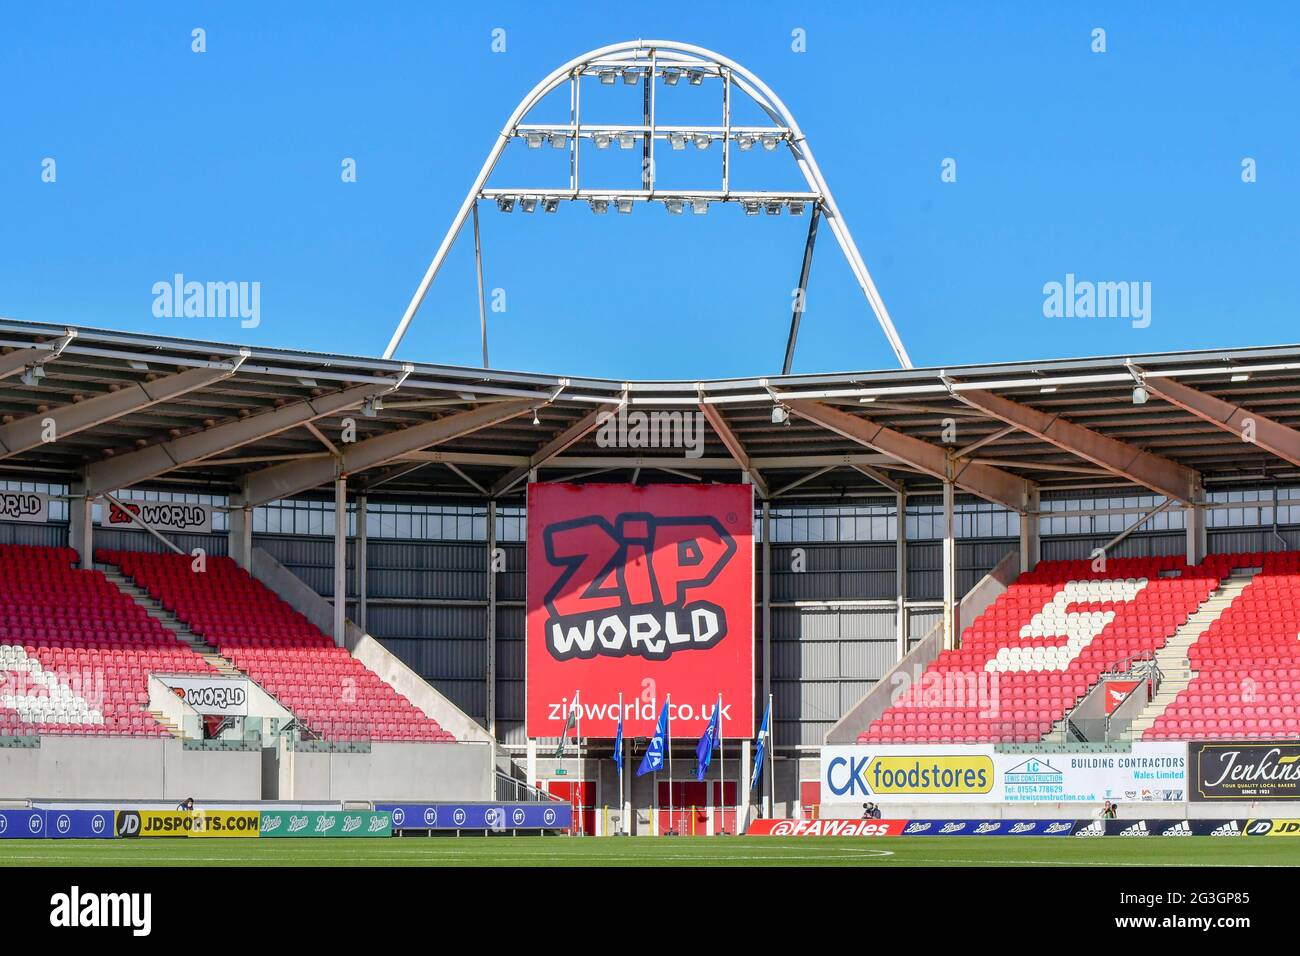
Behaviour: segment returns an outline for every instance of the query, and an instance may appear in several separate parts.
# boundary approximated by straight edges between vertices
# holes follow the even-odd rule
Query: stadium
[[[800,127],[772,88],[735,60],[687,42],[641,39],[598,48],[560,65],[519,102],[469,190],[382,356],[360,356],[8,319],[0,326],[0,863],[21,866],[359,865],[860,866],[1295,865],[1300,829],[1300,344],[915,367]],[[661,206],[672,216],[732,205],[747,215],[803,216],[808,224],[782,370],[767,376],[635,381],[490,368],[479,215],[545,215],[564,202],[621,215]],[[813,375],[792,371],[818,227],[833,237],[900,367]],[[483,367],[398,358],[403,339],[456,241],[473,240]],[[799,189],[732,190],[727,177],[731,154],[788,151],[801,180]],[[722,183],[660,189],[653,153],[715,145]],[[721,121],[669,126],[656,121],[655,89],[708,85],[722,104]],[[492,177],[505,151],[564,151],[568,183],[516,187]],[[613,145],[644,157],[639,187],[588,189],[580,161]],[[601,86],[633,87],[645,113],[624,128],[583,122],[582,101]],[[178,278],[164,294],[179,316],[229,293]],[[570,101],[568,121],[533,122],[532,110],[554,92]],[[732,124],[732,99],[756,102],[766,125]]]

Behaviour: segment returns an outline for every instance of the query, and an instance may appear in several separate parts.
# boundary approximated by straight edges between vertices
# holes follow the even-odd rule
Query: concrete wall
[[[0,799],[176,800],[191,796],[198,800],[257,800],[262,798],[260,752],[185,750],[179,740],[168,738],[93,738],[66,736],[45,736],[38,748],[0,748]]]
[[[480,743],[398,743],[374,742],[370,753],[326,753],[280,750],[277,798],[282,800],[389,801],[436,801],[441,800],[488,801],[493,799],[495,755],[493,746]]]

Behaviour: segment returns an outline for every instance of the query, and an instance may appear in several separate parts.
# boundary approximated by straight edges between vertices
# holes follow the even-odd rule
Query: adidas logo
[[[1073,836],[1080,837],[1105,836],[1105,829],[1101,821],[1097,820],[1090,823],[1085,827],[1077,831]]]
[[[1139,821],[1139,822],[1124,829],[1119,835],[1123,837],[1145,837],[1150,835],[1145,821]]]
[[[1172,836],[1176,837],[1181,836],[1191,836],[1192,832],[1189,821],[1184,820],[1179,822],[1174,826],[1164,831],[1161,835],[1167,837]]]
[[[1241,830],[1236,820],[1232,820],[1222,824],[1211,832],[1210,836],[1240,836]]]

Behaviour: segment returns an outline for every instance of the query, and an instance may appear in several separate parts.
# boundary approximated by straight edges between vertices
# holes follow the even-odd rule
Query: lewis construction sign
[[[624,704],[626,737],[650,736],[662,705],[669,702],[672,736],[700,735],[721,694],[724,736],[749,738],[753,731],[753,500],[749,485],[705,485],[531,484],[528,489],[526,730],[530,737],[560,737],[574,696],[578,694],[581,736],[613,738],[616,731],[620,693]]]

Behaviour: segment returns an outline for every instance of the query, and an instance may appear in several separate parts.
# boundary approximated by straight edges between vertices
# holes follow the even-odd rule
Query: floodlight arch
[[[607,45],[574,58],[553,70],[521,100],[501,130],[399,322],[383,355],[387,359],[394,355],[466,221],[473,217],[484,368],[488,366],[487,337],[477,210],[480,199],[497,199],[503,208],[517,198],[534,200],[524,208],[531,212],[539,199],[602,202],[664,202],[672,212],[711,201],[744,202],[748,214],[765,205],[769,214],[777,204],[796,213],[808,202],[813,209],[782,371],[791,370],[818,222],[825,218],[901,367],[914,367],[888,311],[796,119],[776,93],[759,76],[732,59],[702,47],[671,40],[636,40]],[[683,126],[659,127],[653,118],[654,79],[668,76],[670,72],[700,86],[696,76],[716,76],[724,80],[724,114],[720,137],[724,148],[722,190],[655,190],[653,151],[657,136],[718,134],[717,128]],[[642,138],[644,156],[642,190],[583,190],[578,177],[581,139],[594,128],[581,122],[580,78],[605,72],[639,73],[645,86],[646,125],[632,128]],[[808,188],[806,193],[734,191],[728,183],[731,138],[741,136],[777,136],[788,147]],[[570,139],[570,187],[487,190],[487,183],[506,147],[513,139],[530,137],[530,147],[557,135]],[[730,87],[743,91],[775,125],[760,132],[738,133],[730,124]],[[571,85],[571,124],[525,125],[529,113],[549,95],[566,83]]]

